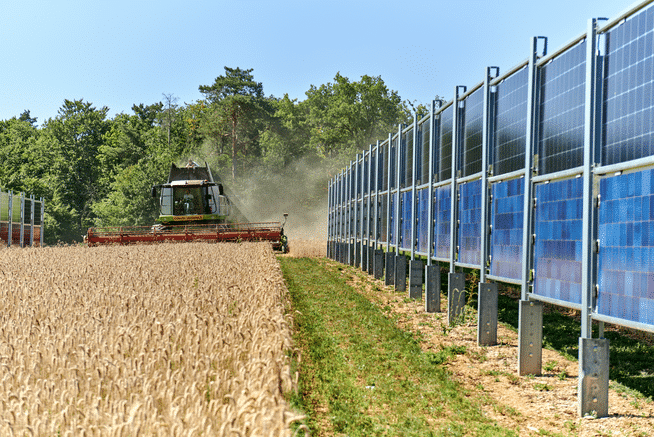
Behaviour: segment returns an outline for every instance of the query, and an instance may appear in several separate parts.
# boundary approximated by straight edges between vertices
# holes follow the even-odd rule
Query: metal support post
[[[520,376],[529,375],[540,375],[542,367],[542,343],[543,321],[543,306],[542,302],[536,301],[520,300],[519,304],[519,308],[518,371]]]
[[[395,254],[392,252],[387,252],[383,255],[385,255],[385,285],[389,286],[395,284]]]
[[[41,211],[40,218],[41,216],[40,223],[40,247],[43,247],[44,240],[45,218],[45,212],[44,199],[42,196],[40,199]]]
[[[411,224],[410,233],[411,237],[410,246],[410,259],[411,261],[415,260],[415,251],[417,243],[417,228],[416,205],[417,201],[416,194],[416,185],[417,179],[416,170],[418,158],[417,153],[417,142],[418,122],[417,113],[414,112],[413,130],[412,143],[413,141],[412,152],[411,187]],[[422,278],[422,271],[421,276]]]
[[[424,275],[424,262],[420,259],[414,259],[409,261],[409,298],[418,300],[422,299],[423,273]]]
[[[380,249],[374,249],[373,254],[374,252],[373,274],[375,279],[382,279],[384,272],[384,252]]]
[[[30,195],[30,199],[30,246],[33,247],[34,245],[34,236],[35,214],[35,199],[34,195]]]
[[[368,155],[367,182],[367,189],[366,218],[365,229],[366,233],[365,237],[366,245],[366,258],[365,262],[366,266],[365,271],[371,274],[372,270],[372,258],[371,237],[374,220],[372,220],[373,214],[372,198],[374,177],[373,166],[373,145],[370,145]]]
[[[380,160],[380,143],[379,139],[376,143],[375,154],[375,163],[374,176],[372,180],[374,181],[374,190],[375,194],[374,199],[374,212],[373,216],[374,218],[373,237],[373,247],[375,251],[378,249],[379,231],[380,210],[379,191],[381,186],[380,181],[380,177],[384,176],[379,174]]]
[[[396,152],[397,161],[396,166],[396,192],[397,196],[395,204],[395,220],[394,227],[396,254],[399,254],[399,252],[401,245],[402,203],[401,188],[403,187],[401,175],[402,161],[403,158],[402,153],[402,125],[398,125],[398,134]]]
[[[407,283],[407,255],[395,255],[395,279],[394,283],[396,291],[401,292],[405,292]]]
[[[20,231],[19,244],[21,248],[24,248],[25,241],[24,240],[25,214],[25,194],[21,192],[20,199]]]
[[[580,416],[593,413],[598,417],[608,416],[609,347],[609,341],[605,339],[592,339],[592,323],[593,295],[596,273],[594,269],[597,260],[591,244],[594,238],[593,177],[593,168],[595,164],[595,153],[598,133],[601,132],[601,128],[597,105],[598,90],[597,75],[597,19],[589,19],[587,28],[586,47],[585,115],[584,126],[583,202],[582,223],[582,275],[581,288],[582,294],[581,335],[579,339],[579,374],[578,409]]]
[[[434,167],[435,155],[434,151],[436,142],[435,127],[435,115],[437,102],[432,100],[429,123],[430,123],[428,185],[428,226],[427,247],[428,249],[427,264],[425,268],[425,312],[440,312],[440,290],[441,286],[440,275],[440,267],[438,263],[434,265],[432,259],[434,255],[434,190],[433,186],[434,180]],[[437,105],[440,109],[440,100]]]
[[[437,262],[436,264],[430,264],[425,267],[425,311],[429,313],[434,312],[441,312],[441,307],[440,303],[441,295],[440,291],[441,287],[441,277],[440,266]]]
[[[392,166],[392,135],[393,134],[389,133],[388,142],[388,159],[387,163],[388,167],[387,173],[388,173],[386,190],[387,194],[386,201],[387,205],[386,212],[386,243],[387,253],[391,253],[391,228],[390,224],[391,212],[391,174],[390,170]],[[387,261],[385,264],[386,271],[386,275],[389,275],[388,271],[389,265]]]
[[[10,247],[12,243],[13,229],[12,230],[13,220],[13,192],[9,190],[8,197],[8,230],[7,243],[7,247]]]
[[[532,257],[533,197],[532,176],[535,170],[533,162],[536,141],[535,137],[537,75],[536,66],[539,37],[533,37],[530,42],[530,54],[528,64],[528,83],[526,131],[525,174],[524,185],[525,183],[523,208],[522,271],[521,292],[519,326],[518,375],[535,374],[540,374],[542,363],[542,303],[527,300],[532,280]]]
[[[491,346],[497,344],[498,312],[498,288],[496,283],[479,283],[478,309],[477,340],[479,346]]]
[[[361,154],[357,154],[353,169],[353,194],[352,198],[353,204],[352,227],[352,240],[354,247],[354,257],[351,261],[350,266],[359,267],[360,263],[360,258],[361,248],[358,241],[359,235],[359,226],[360,222],[359,215],[359,203],[360,181],[361,172],[360,171],[360,160]]]
[[[484,92],[482,138],[482,168],[481,191],[481,258],[480,279],[478,291],[478,319],[477,323],[478,331],[477,340],[479,345],[493,345],[497,344],[498,301],[497,296],[497,285],[486,281],[487,268],[489,267],[489,247],[490,241],[489,222],[489,186],[488,181],[490,166],[489,157],[490,139],[492,134],[491,103],[490,83],[492,79],[499,76],[499,67],[487,67],[483,86]]]
[[[461,94],[465,94],[466,86],[456,86],[454,95],[453,108],[452,149],[451,174],[451,192],[450,239],[450,272],[448,276],[448,324],[452,325],[462,318],[465,302],[465,275],[461,273],[457,275],[455,264],[458,258],[458,188],[457,184],[458,168],[458,157],[461,140],[459,107],[460,103],[459,99]]]
[[[448,325],[451,326],[462,321],[464,315],[465,299],[465,275],[462,273],[452,273],[450,272],[448,276]]]
[[[608,417],[609,364],[609,339],[599,339],[585,338],[579,337],[579,364],[578,411],[580,416],[591,415],[598,417]]]

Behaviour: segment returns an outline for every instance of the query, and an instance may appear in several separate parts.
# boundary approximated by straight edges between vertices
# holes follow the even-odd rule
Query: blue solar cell
[[[481,265],[481,180],[477,180],[459,185],[459,191],[460,195],[459,202],[459,231],[458,235],[459,255],[459,262],[470,264]]]
[[[434,234],[434,256],[443,259],[449,259],[450,241],[451,197],[451,186],[447,185],[434,189],[434,213],[435,217]]]
[[[601,249],[598,258],[598,313],[640,323],[652,324],[654,315],[654,240],[654,218],[651,214],[654,201],[654,170],[644,170],[639,172],[601,178],[600,183],[600,192],[602,200],[600,207],[598,234]]]
[[[492,228],[490,250],[491,259],[490,270],[491,274],[499,277],[517,280],[522,278],[522,245],[524,186],[524,178],[520,178],[496,183],[492,185],[491,222]]]
[[[535,271],[534,286],[534,293],[540,295],[573,303],[581,303],[581,254],[582,192],[583,192],[582,177],[535,185],[535,194],[537,204],[535,215],[535,230],[536,238],[534,252],[534,267]]]

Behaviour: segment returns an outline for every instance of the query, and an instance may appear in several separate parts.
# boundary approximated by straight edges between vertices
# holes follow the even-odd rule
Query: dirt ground
[[[498,328],[498,346],[482,347],[477,345],[476,313],[467,318],[471,320],[452,328],[447,325],[446,313],[425,313],[424,300],[416,301],[408,299],[408,294],[399,293],[364,274],[351,275],[352,270],[343,270],[346,280],[356,287],[366,289],[365,293],[382,308],[389,306],[393,314],[398,315],[398,326],[405,330],[420,331],[422,350],[437,352],[448,346],[465,346],[466,353],[458,355],[446,365],[454,378],[462,384],[470,397],[478,399],[486,416],[498,422],[501,426],[519,431],[519,435],[608,436],[654,436],[654,402],[642,399],[610,389],[609,396],[609,416],[604,418],[579,417],[577,411],[578,362],[569,360],[555,351],[543,349],[543,374],[539,376],[519,377],[517,373],[518,333],[500,324]],[[446,299],[442,297],[441,310],[447,307]]]

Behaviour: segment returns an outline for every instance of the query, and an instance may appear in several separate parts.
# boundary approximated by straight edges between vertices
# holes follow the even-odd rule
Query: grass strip
[[[297,363],[300,376],[298,393],[290,399],[295,408],[305,411],[313,435],[386,436],[516,436],[515,432],[501,428],[481,414],[480,406],[470,401],[460,386],[450,378],[443,364],[454,354],[462,352],[456,349],[444,349],[438,353],[424,353],[412,334],[401,330],[372,303],[350,286],[345,283],[336,268],[327,268],[325,259],[280,257],[279,261],[291,296],[295,330],[295,343],[301,351],[301,361]]]

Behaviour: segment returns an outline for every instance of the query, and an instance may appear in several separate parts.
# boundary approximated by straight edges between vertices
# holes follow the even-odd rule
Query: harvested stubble
[[[226,244],[190,243],[124,247],[69,247],[0,250],[0,435],[91,435],[114,436],[137,435],[174,436],[211,435],[291,435],[290,423],[299,419],[284,399],[283,393],[294,388],[287,356],[291,339],[290,327],[284,315],[287,293],[279,267],[268,244],[260,243]]]

